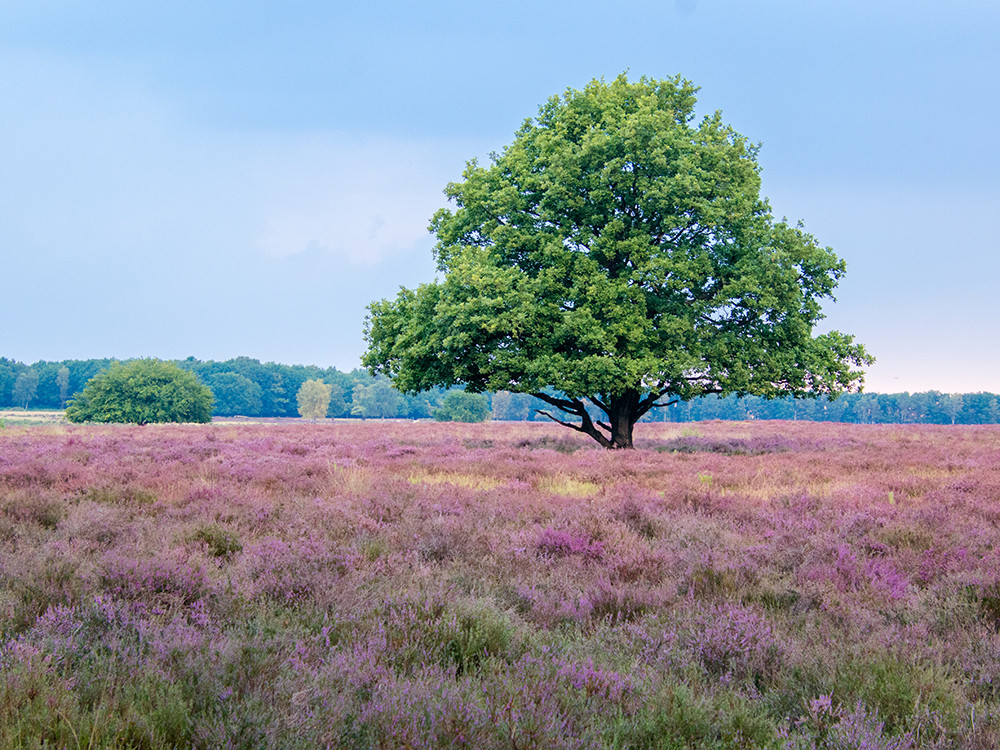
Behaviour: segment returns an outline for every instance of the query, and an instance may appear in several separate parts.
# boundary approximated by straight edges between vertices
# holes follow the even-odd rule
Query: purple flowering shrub
[[[560,557],[576,555],[584,559],[600,560],[603,553],[603,544],[585,535],[578,535],[567,531],[547,528],[542,531],[536,545],[539,552],[542,556]]]
[[[639,426],[636,452],[604,452],[544,424],[337,423],[295,423],[14,428],[0,432],[0,747],[467,747],[471,748],[716,747],[832,748],[993,747],[1000,744],[1000,431],[995,427],[868,426],[797,423],[717,423]]]
[[[750,682],[758,687],[771,682],[778,676],[784,658],[782,642],[775,634],[771,623],[763,614],[742,606],[725,605],[713,607],[703,615],[704,619],[691,637],[691,651],[712,678]]]
[[[165,606],[175,601],[182,605],[191,605],[198,601],[207,592],[207,580],[203,570],[190,564],[180,556],[166,556],[148,559],[139,559],[113,551],[106,553],[100,561],[100,581],[103,591],[115,598],[136,601],[143,601]]]

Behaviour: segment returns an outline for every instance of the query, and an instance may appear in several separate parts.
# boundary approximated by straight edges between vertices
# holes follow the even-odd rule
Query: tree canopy
[[[18,375],[15,381],[12,393],[13,400],[24,409],[27,409],[29,403],[36,397],[39,381],[39,377],[38,373],[32,370],[25,370]]]
[[[66,418],[72,422],[106,422],[143,424],[161,422],[210,422],[213,402],[212,392],[208,387],[200,383],[194,374],[171,363],[153,359],[133,360],[127,364],[114,363],[108,370],[92,378],[66,408]]]
[[[257,416],[261,414],[262,408],[262,396],[263,392],[260,386],[244,375],[234,372],[221,372],[209,375],[204,378],[206,384],[212,392],[215,400],[214,414],[221,416]]]
[[[608,448],[632,447],[633,424],[654,407],[707,394],[812,397],[860,389],[864,374],[855,368],[873,361],[852,336],[834,331],[814,336],[813,329],[822,316],[820,300],[831,297],[846,265],[800,227],[776,220],[761,193],[757,148],[714,113],[695,123],[696,87],[682,78],[630,81],[623,75],[609,83],[599,80],[551,99],[517,131],[514,141],[484,167],[470,161],[460,182],[448,184],[445,192],[456,208],[437,211],[429,227],[438,239],[434,251],[441,279],[371,304],[365,330],[368,348],[362,362],[374,373],[386,374],[403,393],[462,384],[470,391],[507,391],[532,394],[563,414],[544,412],[550,419],[586,433]],[[606,418],[592,419],[589,404]]]
[[[360,383],[354,386],[351,412],[352,416],[364,418],[392,418],[400,416],[401,412],[405,405],[404,399],[400,392],[385,378],[377,378],[367,386]]]
[[[447,393],[444,397],[440,406],[434,411],[432,416],[436,421],[467,422],[471,423],[487,421],[490,417],[491,412],[488,398],[482,394],[470,393],[466,391],[456,390]]]
[[[297,401],[299,414],[302,418],[317,419],[325,417],[330,404],[332,386],[316,379],[305,380],[297,393]]]

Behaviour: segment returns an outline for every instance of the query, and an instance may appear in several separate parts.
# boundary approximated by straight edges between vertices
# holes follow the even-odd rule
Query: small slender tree
[[[301,417],[315,420],[326,416],[330,402],[332,386],[319,380],[311,379],[305,381],[297,392],[298,411]]]
[[[69,393],[69,388],[70,370],[65,364],[59,368],[56,377],[56,383],[59,392],[60,406],[65,408]]]
[[[30,368],[21,372],[17,377],[14,384],[12,395],[12,399],[15,404],[21,405],[23,409],[27,409],[30,402],[35,398],[40,379],[38,373],[34,370]]]
[[[955,425],[957,417],[962,411],[964,404],[964,399],[962,394],[947,394],[943,396],[943,402],[942,407],[944,412],[950,420],[951,424]]]

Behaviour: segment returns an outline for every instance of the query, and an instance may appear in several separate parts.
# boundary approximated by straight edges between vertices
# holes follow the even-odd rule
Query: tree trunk
[[[613,397],[608,405],[609,411],[608,417],[611,435],[609,449],[633,449],[633,432],[639,401],[639,393],[635,390],[628,390],[618,396]]]
[[[642,414],[648,411],[649,405],[641,405],[639,390],[629,389],[622,393],[602,400],[595,397],[589,399],[607,415],[607,422],[592,419],[581,398],[564,398],[541,392],[536,392],[531,395],[581,420],[579,424],[562,420],[543,410],[535,410],[541,415],[566,427],[588,435],[607,449],[633,449],[633,426]]]

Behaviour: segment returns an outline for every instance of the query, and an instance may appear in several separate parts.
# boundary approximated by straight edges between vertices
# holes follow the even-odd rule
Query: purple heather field
[[[320,423],[6,427],[0,434],[0,748],[727,748],[997,748],[1000,730],[1000,427],[876,426],[775,422],[638,425],[636,451],[608,452],[566,428],[536,423],[459,424],[340,421]]]

